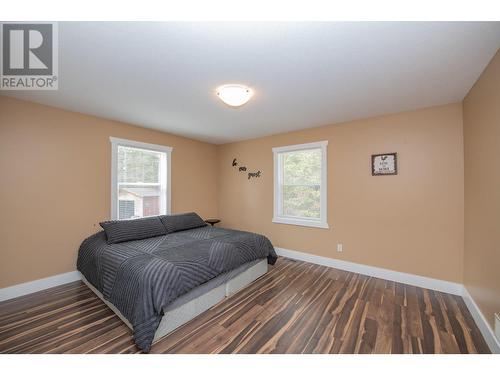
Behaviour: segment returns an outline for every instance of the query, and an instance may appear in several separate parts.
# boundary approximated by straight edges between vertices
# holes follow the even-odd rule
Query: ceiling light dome
[[[216,89],[217,95],[223,102],[232,107],[239,107],[245,104],[250,100],[253,95],[253,91],[248,87],[243,85],[235,84],[228,84],[220,86]]]

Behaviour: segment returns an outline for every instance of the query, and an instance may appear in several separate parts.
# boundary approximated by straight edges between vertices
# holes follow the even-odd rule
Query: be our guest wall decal
[[[261,177],[261,171],[259,170],[255,172],[247,172],[247,167],[245,166],[239,166],[238,162],[236,158],[234,158],[232,162],[232,166],[238,169],[238,172],[246,172],[248,177],[248,179]]]

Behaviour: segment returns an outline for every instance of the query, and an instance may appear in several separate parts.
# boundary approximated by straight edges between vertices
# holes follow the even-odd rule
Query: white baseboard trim
[[[60,274],[53,276],[24,283],[0,289],[0,302],[47,289],[57,286],[75,281],[81,280],[80,273],[76,271]]]
[[[498,339],[497,339],[493,330],[468,291],[464,285],[462,296],[465,303],[473,318],[481,332],[492,353],[500,354],[500,343]]]
[[[277,254],[286,257],[326,266],[365,275],[425,288],[457,295],[462,295],[463,289],[462,284],[401,272],[340,260],[287,249],[275,247]]]

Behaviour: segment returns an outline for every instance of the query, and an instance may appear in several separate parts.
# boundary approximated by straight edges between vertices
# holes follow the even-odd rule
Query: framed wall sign
[[[388,153],[382,154],[372,155],[371,159],[372,163],[372,176],[393,175],[397,175],[397,153]]]

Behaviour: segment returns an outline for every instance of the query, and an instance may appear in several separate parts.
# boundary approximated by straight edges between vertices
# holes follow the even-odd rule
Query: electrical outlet
[[[343,250],[343,245],[342,243],[338,243],[337,246],[337,252],[342,252]]]
[[[495,316],[495,333],[496,337],[500,340],[500,314],[498,313],[496,313]]]

